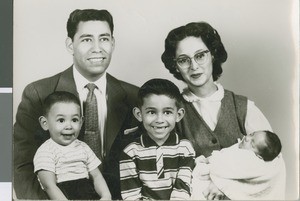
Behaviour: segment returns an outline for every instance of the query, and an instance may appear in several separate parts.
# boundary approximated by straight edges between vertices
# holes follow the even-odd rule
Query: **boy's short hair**
[[[266,134],[265,141],[267,146],[264,147],[260,150],[259,151],[260,153],[259,154],[263,159],[265,161],[271,161],[278,156],[281,151],[282,147],[281,142],[279,138],[275,133],[268,131],[264,131]]]
[[[138,95],[138,107],[140,107],[143,105],[144,101],[143,99],[149,95],[155,94],[156,95],[165,95],[173,99],[175,99],[176,107],[178,107],[179,108],[182,101],[182,97],[179,89],[174,83],[170,81],[165,79],[155,78],[156,79],[152,79],[143,84],[139,90]]]
[[[43,108],[43,115],[48,115],[49,111],[54,104],[57,103],[74,103],[80,106],[80,101],[78,97],[73,94],[69,92],[63,91],[55,91],[47,96],[44,101]]]

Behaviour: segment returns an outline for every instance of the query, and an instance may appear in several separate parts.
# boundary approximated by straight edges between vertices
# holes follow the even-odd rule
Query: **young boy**
[[[121,188],[121,192],[123,200],[150,199],[162,200],[177,199],[181,200],[190,198],[190,190],[192,171],[194,164],[195,152],[190,142],[184,139],[180,139],[174,130],[175,124],[181,120],[184,115],[184,109],[180,107],[181,94],[178,88],[172,82],[162,79],[152,79],[145,83],[140,89],[138,95],[138,106],[133,109],[134,116],[144,125],[140,130],[141,136],[127,146],[121,155],[120,164]]]
[[[213,151],[211,156],[207,158],[201,156],[196,159],[196,166],[193,172],[193,188],[192,199],[205,199],[203,195],[207,186],[212,181],[229,199],[234,200],[284,200],[285,190],[285,167],[284,162],[280,153],[282,148],[280,140],[276,134],[269,131],[258,131],[245,136],[242,140],[228,148],[225,148],[219,151]]]
[[[39,147],[34,157],[34,171],[37,175],[42,187],[47,193],[50,199],[56,200],[77,199],[75,200],[86,199],[100,199],[108,200],[112,198],[106,183],[101,173],[98,168],[101,162],[87,144],[77,139],[82,125],[82,119],[79,99],[74,95],[68,92],[58,91],[46,97],[43,107],[43,115],[39,119],[40,125],[44,130],[48,130],[50,134],[50,138]]]

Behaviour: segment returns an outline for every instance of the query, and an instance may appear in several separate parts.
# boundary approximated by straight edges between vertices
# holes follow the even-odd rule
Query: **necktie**
[[[157,174],[158,178],[164,178],[164,171],[163,156],[163,151],[161,147],[159,147],[157,148],[156,157],[156,162]]]
[[[99,126],[98,116],[97,101],[96,97],[94,93],[94,89],[98,87],[94,83],[90,83],[86,85],[86,86],[89,90],[85,104],[85,131],[84,140],[90,147],[94,152],[98,158],[102,159],[101,146],[101,140]]]

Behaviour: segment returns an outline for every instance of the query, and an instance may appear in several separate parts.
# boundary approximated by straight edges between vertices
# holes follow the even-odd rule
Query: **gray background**
[[[13,2],[9,0],[2,0],[0,3],[0,25],[1,29],[0,34],[0,88],[11,88],[13,81],[13,75],[12,77],[13,68],[12,64],[13,58],[12,59],[13,50],[12,52],[13,44],[12,46],[13,41],[12,26],[13,28],[12,19],[13,12],[12,7]],[[0,143],[0,182],[11,182],[12,178],[12,114],[12,94],[0,93]]]
[[[0,28],[1,26],[0,37],[1,40],[0,45],[0,87],[12,87],[13,79],[12,73],[13,71],[13,67],[12,63],[13,61],[12,57],[13,51],[12,52],[13,44],[12,46],[13,38],[13,30],[12,32],[13,25],[12,21],[13,19],[12,17],[13,13],[12,9],[13,1],[7,0],[1,0],[0,3]]]
[[[160,77],[170,79],[182,88],[186,85],[181,82],[175,80],[164,67],[160,59],[163,50],[165,37],[170,30],[191,21],[206,21],[216,28],[221,37],[229,56],[227,61],[223,66],[224,73],[219,81],[224,87],[247,97],[255,102],[269,120],[274,131],[280,136],[283,146],[282,152],[286,163],[287,171],[287,199],[297,199],[299,188],[299,122],[298,115],[299,111],[298,68],[299,47],[298,20],[299,16],[297,0],[171,0],[128,0],[124,1],[116,0],[90,0],[14,0],[14,83],[13,118],[21,98],[21,94],[26,84],[31,82],[54,74],[63,70],[72,64],[72,58],[65,49],[66,23],[69,13],[77,8],[89,8],[108,9],[114,16],[116,45],[111,64],[107,71],[118,78],[140,86],[145,81],[154,77]]]
[[[12,94],[4,94],[0,93],[0,109],[1,113],[0,128],[0,134],[1,138],[0,143],[0,182],[11,182],[12,180],[12,136],[11,138],[12,130]]]

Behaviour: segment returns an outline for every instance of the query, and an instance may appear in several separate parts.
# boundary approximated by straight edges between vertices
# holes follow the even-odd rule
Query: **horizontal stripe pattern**
[[[121,155],[120,166],[121,191],[123,199],[133,200],[142,198],[161,199],[188,199],[190,196],[190,189],[192,170],[194,166],[195,153],[191,143],[187,140],[183,139],[176,141],[172,144],[168,143],[168,145],[163,145],[159,147],[163,153],[164,178],[158,178],[156,163],[157,150],[158,146],[152,145],[146,148],[141,138],[146,136],[144,135],[139,138],[134,142],[133,142],[126,147]]]
[[[81,141],[76,140],[71,144],[67,146],[62,146],[55,143],[51,138],[39,147],[34,157],[34,172],[41,170],[45,170],[50,171],[56,174],[58,184],[59,183],[65,181],[73,180],[83,178],[89,178],[88,173],[98,167],[101,163],[101,162],[87,144]]]

